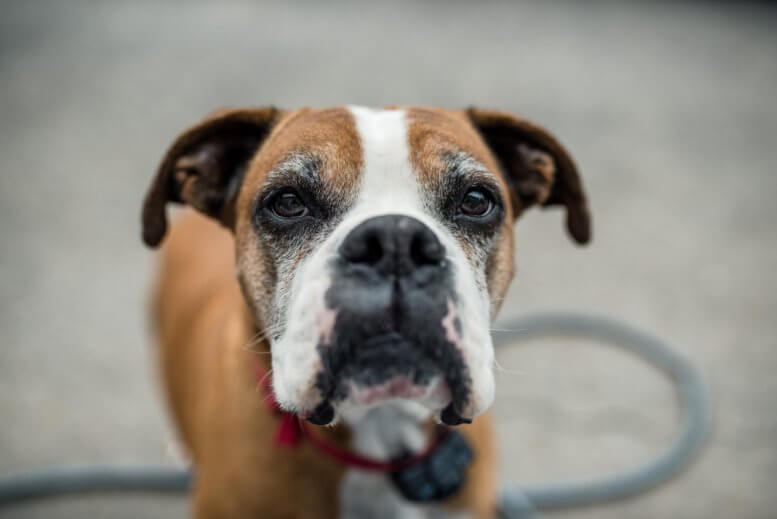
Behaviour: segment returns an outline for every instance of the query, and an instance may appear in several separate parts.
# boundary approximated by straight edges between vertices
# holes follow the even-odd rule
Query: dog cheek
[[[485,272],[481,270],[474,270],[464,261],[460,259],[457,263],[456,281],[456,290],[458,294],[456,312],[460,321],[460,331],[457,338],[459,347],[470,375],[471,382],[470,401],[463,411],[468,416],[474,416],[485,411],[494,400],[495,384],[493,373],[493,347],[489,331],[490,315],[489,294],[485,286]],[[452,328],[448,327],[447,331],[454,332]]]
[[[317,314],[317,326],[320,338],[320,344],[326,346],[331,344],[334,332],[334,329],[338,313],[338,310],[334,309],[325,308]]]
[[[337,312],[325,306],[324,296],[331,282],[330,278],[322,267],[327,262],[315,255],[298,265],[296,274],[289,282],[285,290],[283,318],[287,324],[281,337],[272,345],[274,362],[278,366],[279,390],[283,390],[283,399],[281,403],[298,411],[310,411],[320,400],[321,396],[315,386],[316,379],[323,368],[318,350],[318,346],[332,339]]]
[[[471,412],[473,417],[484,413],[493,403],[495,396],[495,380],[492,368],[483,366],[482,372],[478,378],[479,382],[477,391],[473,391],[472,404],[472,408]]]
[[[270,331],[275,332],[278,327],[278,320],[273,302],[277,281],[276,271],[270,258],[264,253],[262,248],[252,240],[242,240],[238,239],[236,249],[236,276],[244,299],[248,305],[251,315],[259,329],[267,334],[268,338],[272,338]]]
[[[514,239],[511,224],[506,223],[503,227],[501,234],[493,244],[486,265],[485,273],[491,310],[491,321],[495,318],[501,307],[514,274]]]
[[[470,399],[467,406],[462,410],[468,417],[473,417],[485,411],[493,401],[495,390],[495,382],[493,370],[493,348],[488,329],[487,324],[479,322],[475,323],[471,322],[462,324],[462,352],[471,378]]]

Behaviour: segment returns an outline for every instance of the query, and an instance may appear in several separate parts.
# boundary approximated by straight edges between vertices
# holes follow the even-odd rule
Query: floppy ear
[[[560,143],[546,130],[530,122],[506,112],[486,110],[472,107],[465,111],[471,121],[499,161],[511,189],[516,217],[525,209],[534,205],[548,206],[553,205],[563,205],[566,209],[566,225],[571,236],[580,244],[586,244],[591,238],[591,219],[581,181],[572,158]]]
[[[167,229],[166,206],[168,202],[185,203],[231,228],[234,224],[234,206],[246,166],[279,118],[281,112],[271,107],[264,108],[223,110],[215,113],[179,136],[169,148],[159,167],[155,178],[146,195],[142,211],[143,240],[148,246],[155,247],[161,242]]]

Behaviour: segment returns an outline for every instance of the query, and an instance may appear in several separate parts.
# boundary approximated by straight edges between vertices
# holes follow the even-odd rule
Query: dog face
[[[584,244],[590,237],[590,223],[585,199],[575,167],[565,150],[543,129],[508,114],[472,109],[465,111],[413,108],[375,110],[355,107],[284,112],[271,109],[237,110],[218,113],[182,135],[166,155],[144,205],[144,240],[155,246],[165,233],[165,202],[185,202],[228,225],[235,233],[238,280],[257,324],[271,345],[274,389],[280,405],[322,425],[342,416],[350,421],[368,408],[389,401],[414,402],[449,425],[468,421],[488,407],[494,396],[493,355],[489,326],[506,291],[513,272],[512,222],[531,205],[563,204],[567,209],[567,226],[574,239]]]

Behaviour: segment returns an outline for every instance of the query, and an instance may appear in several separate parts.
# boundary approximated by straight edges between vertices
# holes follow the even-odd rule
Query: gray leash
[[[124,492],[155,492],[159,493],[172,492],[179,493],[186,492],[191,486],[191,474],[187,469],[162,466],[147,466],[134,468],[121,466],[89,466],[81,468],[51,470],[18,474],[0,480],[0,507],[25,501],[57,496],[93,493]]]
[[[501,494],[501,514],[508,519],[524,519],[536,517],[536,511],[584,506],[620,500],[648,490],[667,480],[689,464],[703,445],[709,423],[709,406],[707,390],[701,376],[694,366],[674,352],[663,341],[615,321],[583,314],[555,312],[523,317],[507,324],[508,328],[521,331],[502,338],[496,342],[501,344],[541,337],[560,336],[590,339],[620,347],[638,356],[667,376],[673,384],[683,413],[682,429],[667,449],[654,459],[638,467],[593,480],[530,486],[523,486],[519,489],[504,487]]]
[[[537,510],[567,508],[609,502],[629,497],[654,487],[677,473],[689,463],[704,443],[709,420],[709,406],[706,388],[699,374],[691,364],[676,354],[662,341],[612,320],[580,313],[541,313],[507,323],[508,328],[517,331],[496,337],[496,346],[547,336],[563,336],[600,341],[621,347],[640,357],[668,376],[675,386],[684,417],[682,430],[666,451],[642,466],[595,480],[535,486],[505,487],[501,493],[500,514],[507,519],[526,519],[536,517]],[[120,467],[106,466],[24,473],[0,479],[0,507],[24,501],[55,496],[102,492],[185,492],[190,488],[192,476],[189,470],[166,467]]]

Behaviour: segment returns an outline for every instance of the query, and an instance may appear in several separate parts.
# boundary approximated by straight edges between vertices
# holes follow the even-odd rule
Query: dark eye
[[[460,204],[459,209],[462,214],[473,217],[481,217],[489,214],[493,207],[493,200],[491,194],[482,188],[470,188],[465,194]]]
[[[285,191],[276,195],[271,201],[269,206],[273,213],[282,218],[296,218],[306,216],[309,212],[308,208],[297,194],[292,191]]]

